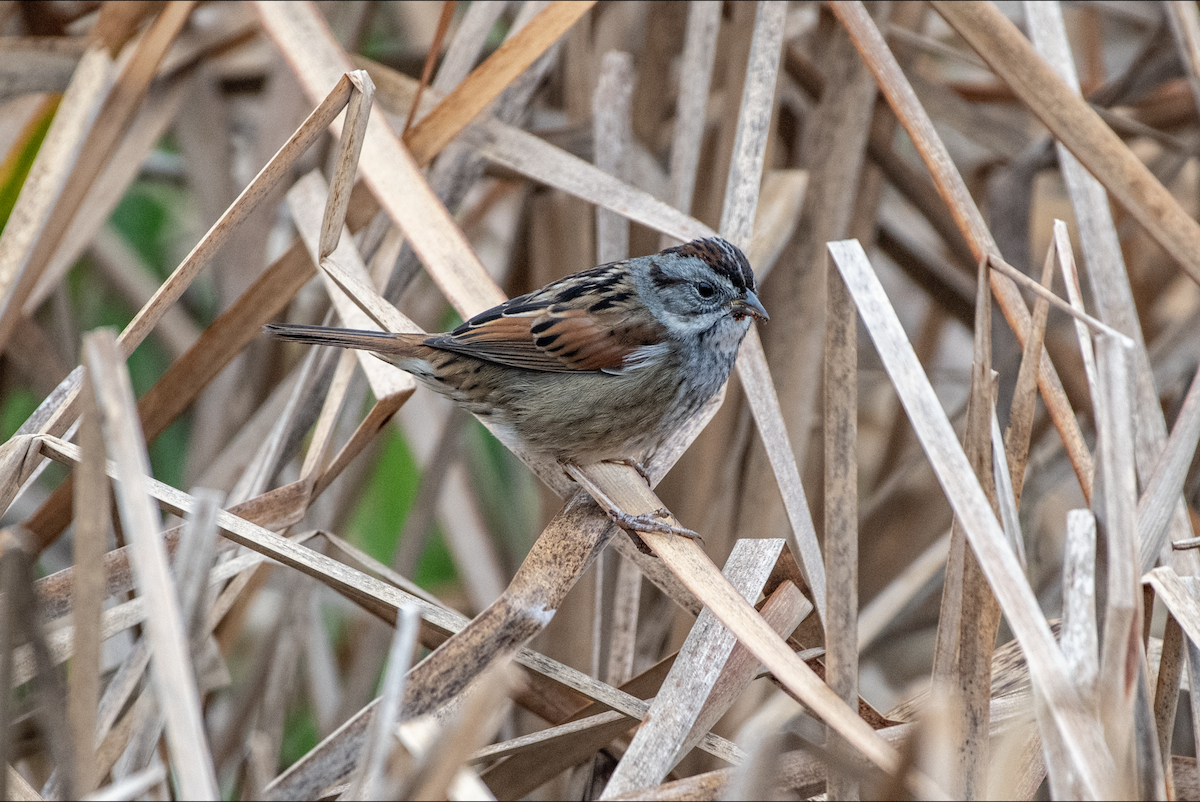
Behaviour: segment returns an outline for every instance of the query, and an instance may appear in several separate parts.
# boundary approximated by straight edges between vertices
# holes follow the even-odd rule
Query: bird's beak
[[[754,292],[748,290],[744,298],[734,300],[731,305],[735,316],[739,318],[750,316],[754,317],[764,322],[769,321],[769,315]]]

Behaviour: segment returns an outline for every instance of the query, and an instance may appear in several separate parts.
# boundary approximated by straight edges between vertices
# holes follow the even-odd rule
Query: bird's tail
[[[326,345],[364,350],[375,352],[386,358],[401,358],[413,356],[426,336],[422,334],[400,334],[377,331],[347,329],[313,325],[289,324],[266,324],[263,329],[268,333],[282,339],[316,345]]]

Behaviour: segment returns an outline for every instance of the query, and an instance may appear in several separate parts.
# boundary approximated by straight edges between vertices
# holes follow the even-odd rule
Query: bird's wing
[[[569,293],[562,286],[551,285],[541,291],[515,299],[478,315],[448,334],[426,338],[426,345],[528,370],[557,372],[588,371],[620,372],[640,366],[665,348],[666,330],[630,293],[613,291],[591,296],[601,300],[586,306],[578,304],[587,296],[563,297]]]

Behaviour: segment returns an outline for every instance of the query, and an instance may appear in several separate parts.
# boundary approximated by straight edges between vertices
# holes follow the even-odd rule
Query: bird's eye
[[[707,282],[702,282],[697,285],[697,291],[702,298],[711,298],[715,293],[715,289],[713,285]]]

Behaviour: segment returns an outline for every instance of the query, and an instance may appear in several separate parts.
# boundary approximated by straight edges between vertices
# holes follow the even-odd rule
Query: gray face
[[[734,315],[733,302],[744,295],[727,277],[713,270],[709,264],[700,258],[674,253],[666,253],[647,258],[649,270],[639,278],[639,290],[648,307],[675,337],[709,330],[723,319]]]

